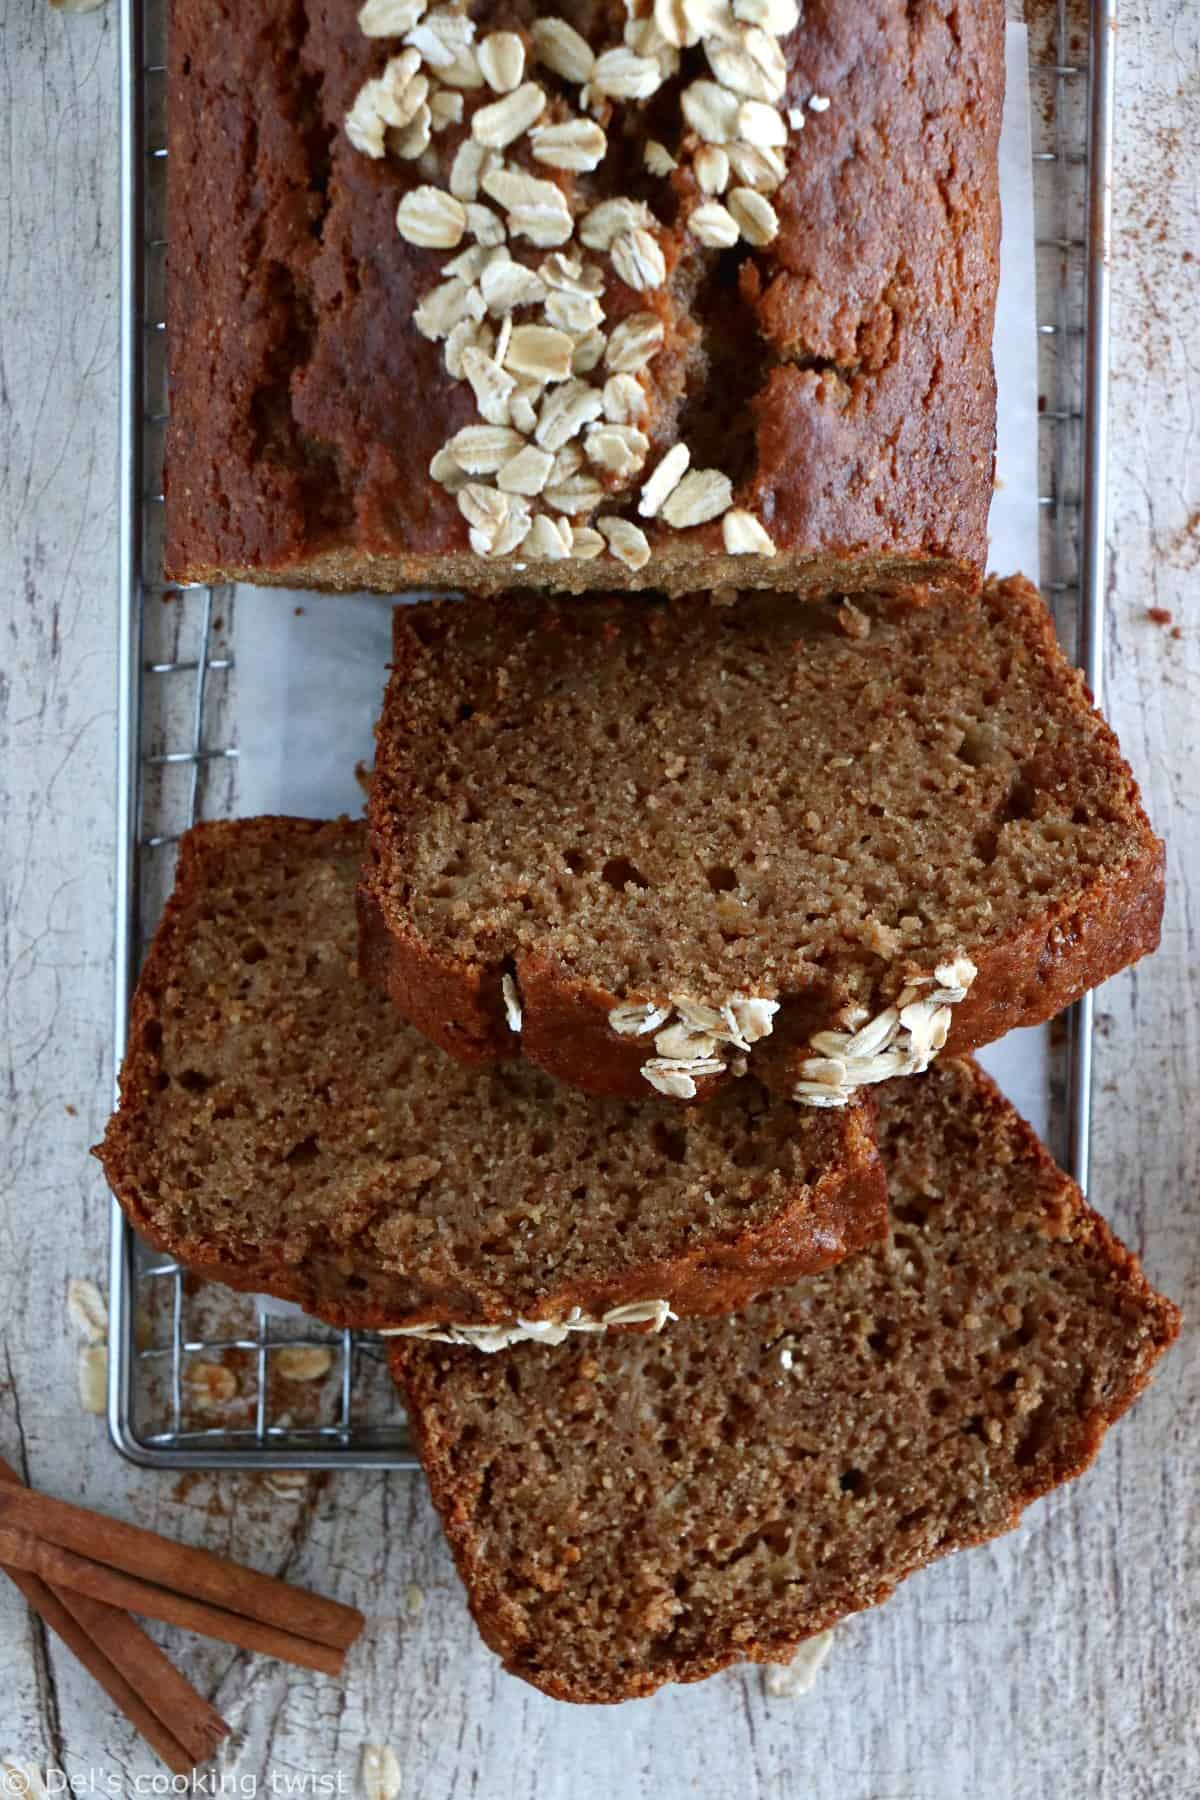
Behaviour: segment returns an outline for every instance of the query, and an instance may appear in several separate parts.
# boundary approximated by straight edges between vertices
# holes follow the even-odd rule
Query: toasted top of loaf
[[[947,1059],[927,1075],[880,1089],[878,1130],[890,1186],[892,1227],[888,1241],[727,1319],[682,1322],[660,1338],[617,1338],[549,1350],[527,1345],[487,1361],[462,1351],[404,1345],[392,1352],[425,1468],[480,1630],[511,1671],[561,1699],[608,1702],[649,1693],[664,1682],[700,1679],[736,1659],[783,1660],[802,1639],[888,1596],[900,1580],[931,1559],[1007,1530],[1031,1500],[1089,1465],[1109,1424],[1132,1402],[1178,1329],[1178,1317],[987,1078],[969,1062]]]
[[[684,1120],[665,1105],[645,1111],[616,1102],[595,1107],[525,1064],[471,1072],[443,1056],[357,978],[354,890],[363,844],[362,825],[269,818],[199,826],[183,840],[176,888],[138,984],[117,1112],[99,1150],[111,1183],[139,1230],[181,1259],[235,1284],[281,1294],[338,1323],[387,1326],[559,1319],[576,1306],[593,1317],[635,1302],[666,1300],[676,1311],[722,1310],[805,1267],[819,1267],[884,1230],[883,1180],[866,1111],[830,1126],[799,1117],[750,1080],[732,1085],[722,1105]]]
[[[266,0],[217,9],[201,0],[173,0],[169,55],[169,354],[173,403],[167,441],[167,560],[180,579],[290,579],[292,585],[497,587],[519,577],[555,588],[690,585],[717,578],[776,584],[828,579],[953,571],[970,583],[982,572],[992,480],[995,393],[990,349],[1000,241],[997,148],[1004,77],[1003,6],[816,0],[756,9],[752,26],[725,0],[659,10],[683,50],[615,0],[513,1],[457,9],[458,71],[436,47],[449,7],[333,0],[283,11]],[[511,432],[508,449],[572,453],[549,473],[534,460],[502,484],[497,460],[444,448],[485,422]],[[688,449],[695,482],[668,505],[638,510],[644,485],[674,446]],[[574,427],[563,437],[546,429],[547,406],[566,386],[568,355]],[[506,285],[483,275],[497,253],[526,271]],[[526,328],[559,332],[542,364]],[[557,253],[577,272],[543,281],[537,272]],[[583,141],[580,155],[544,135],[566,125]],[[502,62],[483,46],[497,30],[514,34]],[[470,381],[467,349],[496,368]],[[512,130],[497,109],[515,79]],[[503,320],[527,335],[502,348]]]
[[[593,1092],[649,1093],[641,1068],[654,1053],[655,1035],[612,1028],[617,1004],[665,1008],[678,993],[716,1008],[737,993],[781,1002],[773,1030],[804,1042],[813,1030],[874,1017],[913,984],[962,959],[949,1048],[965,1049],[1046,1017],[1158,941],[1163,859],[1116,741],[1061,652],[1037,591],[1016,577],[973,599],[922,591],[798,606],[781,594],[661,602],[635,598],[560,602],[516,595],[501,603],[397,609],[394,666],[379,726],[367,883],[375,967],[406,1015],[459,1056],[524,1054]],[[519,1039],[506,1028],[499,995],[503,970],[513,973],[525,1013]]]

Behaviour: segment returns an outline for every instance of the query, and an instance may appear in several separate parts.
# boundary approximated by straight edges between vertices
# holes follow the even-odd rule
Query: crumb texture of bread
[[[900,1580],[935,1558],[1007,1531],[1030,1501],[1085,1469],[1178,1330],[1180,1320],[981,1070],[951,1058],[924,1076],[880,1089],[878,1131],[892,1196],[889,1240],[725,1320],[684,1321],[663,1337],[522,1348],[499,1360],[410,1344],[391,1351],[434,1497],[481,1633],[512,1672],[560,1699],[607,1703],[647,1694],[666,1682],[698,1680],[737,1660],[776,1660],[844,1616],[886,1599]]]
[[[648,558],[625,560],[598,544],[554,561],[534,539],[494,553],[474,547],[454,491],[429,466],[460,429],[482,423],[471,385],[413,320],[472,237],[445,250],[406,241],[397,228],[398,207],[420,188],[447,191],[477,113],[498,100],[487,84],[445,89],[431,63],[418,76],[458,117],[440,125],[421,156],[362,154],[345,130],[357,96],[401,51],[401,39],[364,35],[357,0],[172,0],[168,84],[168,351],[171,403],[166,449],[166,561],[172,577],[398,592],[412,585],[491,591],[511,585],[515,561],[528,582],[565,591],[633,586],[683,592],[706,580],[810,590],[939,577],[974,586],[982,573],[993,472],[995,393],[991,346],[1000,243],[997,149],[1004,80],[1002,0],[807,0],[798,26],[778,42],[781,83],[763,143],[776,174],[748,171],[740,139],[718,194],[700,186],[683,93],[712,79],[699,44],[678,55],[661,43],[654,95],[606,99],[593,108],[608,137],[599,167],[573,170],[541,161],[529,134],[505,146],[506,167],[555,187],[580,242],[585,214],[612,199],[643,208],[664,278],[645,292],[610,246],[598,252],[605,337],[640,312],[656,320],[662,340],[637,377],[638,474],[619,474],[597,454],[587,465],[604,490],[586,507],[544,513],[585,527],[616,516],[646,534]],[[688,525],[638,512],[640,484],[675,444],[730,481],[730,505],[760,521],[776,553],[730,554],[719,516]],[[526,78],[545,98],[543,124],[588,117],[584,95],[535,49],[548,10],[527,0],[467,6],[477,42],[498,29],[521,38]],[[594,50],[620,51],[646,24],[613,0],[564,0],[560,13]],[[697,207],[744,208],[747,182],[772,219],[769,242],[705,243],[688,224]],[[535,272],[546,250],[522,236],[510,217],[505,252]],[[580,351],[574,377],[600,390],[612,369]],[[662,137],[674,153],[671,171],[651,172],[645,149]],[[533,303],[516,307],[517,324],[541,322]]]
[[[910,981],[963,954],[978,972],[952,1015],[949,1050],[965,1051],[1048,1017],[1158,942],[1164,860],[1115,739],[1057,645],[1046,607],[1030,584],[1013,577],[971,598],[926,590],[795,607],[785,595],[751,594],[734,601],[510,597],[503,602],[396,609],[394,666],[378,731],[362,909],[364,965],[412,1022],[463,1059],[523,1055],[593,1093],[646,1096],[651,1036],[621,1035],[608,1024],[617,1002],[664,1003],[677,992],[714,1005],[739,992],[779,1001],[772,1039],[750,1056],[786,1081],[814,1031],[832,1027],[850,1005],[873,1017]],[[503,1023],[501,972],[514,978],[524,1013],[519,1039]]]
[[[183,840],[177,885],[137,988],[118,1109],[98,1153],[135,1229],[186,1264],[237,1287],[275,1293],[334,1323],[360,1326],[477,1325],[560,1318],[576,1306],[593,1318],[629,1303],[665,1298],[676,1312],[719,1312],[880,1237],[886,1226],[883,1176],[866,1107],[831,1125],[802,1118],[750,1078],[684,1119],[666,1103],[649,1111],[616,1101],[595,1107],[522,1061],[471,1071],[434,1048],[358,977],[354,892],[365,839],[362,823],[264,819],[200,825]]]

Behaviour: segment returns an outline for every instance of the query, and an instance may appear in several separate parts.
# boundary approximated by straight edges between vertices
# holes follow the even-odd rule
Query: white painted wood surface
[[[41,1486],[234,1553],[359,1603],[372,1621],[343,1686],[230,1652],[176,1641],[172,1650],[238,1728],[220,1771],[230,1792],[315,1791],[322,1775],[358,1793],[364,1743],[393,1747],[407,1796],[580,1800],[602,1795],[822,1800],[1091,1800],[1185,1800],[1200,1793],[1200,1506],[1196,1502],[1197,1356],[1191,1327],[1158,1382],[1079,1485],[1034,1509],[1020,1533],[915,1578],[887,1608],[849,1623],[808,1699],[768,1702],[756,1670],[612,1710],[561,1707],[503,1675],[477,1641],[419,1478],[342,1476],[281,1496],[255,1476],[180,1481],[127,1468],[74,1397],[76,1344],[63,1305],[68,1275],[104,1276],[108,1204],[88,1151],[108,1110],[115,705],[116,21],[110,10],[66,18],[38,0],[6,0],[0,15],[0,217],[0,555],[4,634],[0,663],[3,1157],[0,1161],[0,1449]],[[1200,639],[1194,602],[1200,563],[1199,351],[1196,113],[1200,92],[1200,15],[1189,0],[1123,0],[1117,146],[1109,710],[1172,852],[1163,951],[1103,991],[1092,1196],[1174,1297],[1200,1313],[1200,942]],[[156,1766],[98,1692],[5,1588],[0,1593],[0,1753],[55,1767],[89,1792],[149,1792]],[[1147,614],[1166,608],[1180,633]]]

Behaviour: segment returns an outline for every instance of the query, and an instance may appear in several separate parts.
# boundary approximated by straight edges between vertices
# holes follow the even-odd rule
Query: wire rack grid
[[[171,586],[162,580],[162,442],[167,406],[165,355],[166,0],[122,0],[122,382],[120,718],[115,1049],[123,1054],[129,1001],[141,958],[171,886],[178,838],[195,821],[235,812],[238,754],[233,731],[233,589]],[[109,1425],[116,1447],[142,1465],[175,1468],[414,1468],[416,1463],[376,1337],[317,1325],[194,1278],[138,1240],[113,1203]],[[1115,0],[1096,0],[1088,14],[1060,0],[1031,20],[1030,40],[1037,265],[1040,419],[1039,474],[1043,581],[1063,643],[1072,648],[1099,702],[1102,697],[1109,225]],[[1087,999],[1070,1013],[1054,1084],[1056,1150],[1086,1187],[1091,1086],[1091,1004]]]

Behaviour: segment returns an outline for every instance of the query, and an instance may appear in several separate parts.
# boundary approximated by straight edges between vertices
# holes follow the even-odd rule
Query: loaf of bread
[[[1031,1500],[1085,1469],[1178,1330],[1177,1310],[1149,1287],[1141,1271],[984,1075],[966,1061],[945,1060],[926,1076],[887,1085],[879,1095],[880,1142],[890,1185],[890,1239],[729,1319],[681,1322],[659,1338],[614,1337],[550,1349],[524,1345],[491,1360],[460,1350],[404,1344],[392,1354],[431,1489],[481,1633],[512,1673],[564,1700],[609,1702],[649,1693],[664,1682],[697,1680],[739,1659],[778,1661],[843,1616],[886,1599],[900,1580],[932,1559],[1008,1530]]]
[[[560,14],[526,0],[462,9],[415,0],[329,0],[319,6],[172,0],[169,79],[167,565],[176,579],[398,591],[410,586],[688,589],[733,581],[801,593],[942,576],[973,586],[983,566],[993,466],[995,396],[991,354],[999,227],[997,144],[1003,85],[1003,0],[805,0],[671,0],[565,0]]]
[[[1158,942],[1164,861],[1117,743],[1059,648],[1037,591],[1015,578],[972,597],[927,591],[796,606],[787,595],[751,594],[736,601],[518,597],[466,607],[450,603],[396,610],[393,671],[379,727],[362,906],[365,965],[406,1017],[453,1055],[474,1061],[519,1054],[594,1095],[703,1097],[746,1063],[798,1099],[838,1105],[860,1085],[923,1068],[942,1042],[961,1052],[1047,1018]],[[506,980],[520,997],[519,1030],[503,1006]]]
[[[159,1248],[228,1285],[279,1295],[338,1325],[483,1329],[478,1341],[491,1348],[532,1326],[538,1336],[607,1319],[662,1322],[668,1313],[719,1312],[878,1238],[886,1227],[884,1182],[867,1110],[820,1123],[770,1099],[753,1079],[731,1085],[721,1104],[684,1118],[674,1109],[592,1104],[524,1064],[468,1071],[435,1049],[357,978],[354,890],[363,848],[362,825],[267,818],[201,825],[183,839],[177,883],[135,994],[119,1106],[98,1153],[133,1226]]]

